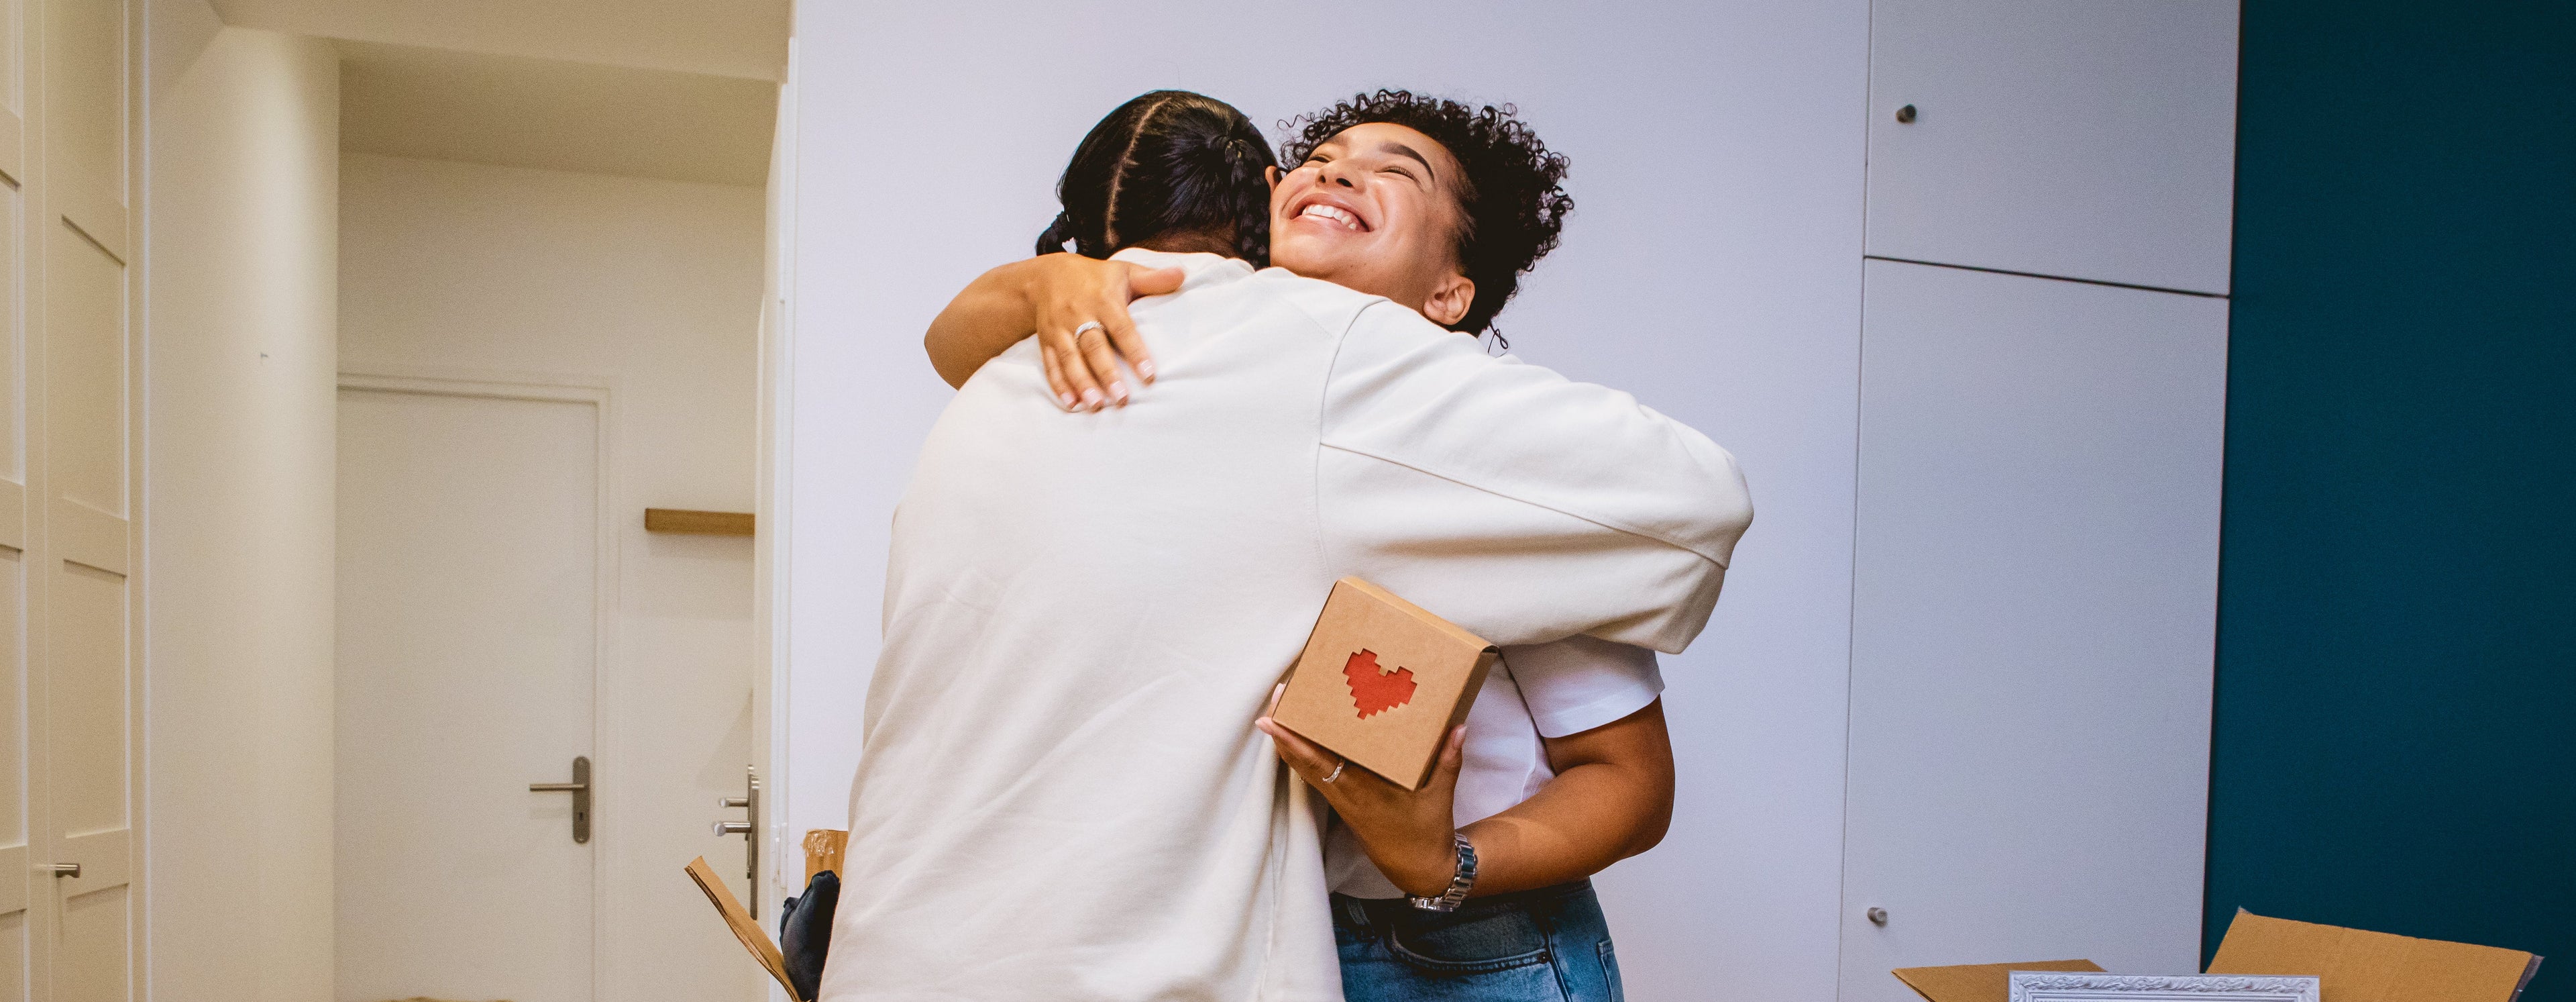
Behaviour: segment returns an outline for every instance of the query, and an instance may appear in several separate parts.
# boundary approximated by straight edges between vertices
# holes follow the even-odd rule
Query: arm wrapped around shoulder
[[[1484,354],[1474,340],[1441,329],[1402,307],[1382,303],[1361,312],[1341,342],[1324,400],[1321,517],[1334,561],[1498,643],[1536,643],[1582,634],[1672,653],[1680,651],[1706,624],[1734,548],[1752,518],[1749,494],[1734,457],[1703,435],[1613,389],[1569,380],[1550,370]]]

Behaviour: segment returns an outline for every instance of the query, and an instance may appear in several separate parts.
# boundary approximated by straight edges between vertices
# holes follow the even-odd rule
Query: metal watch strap
[[[1453,833],[1457,862],[1452,881],[1446,891],[1438,897],[1421,897],[1408,895],[1407,899],[1413,907],[1429,911],[1440,912],[1456,911],[1467,897],[1475,881],[1477,872],[1477,860],[1473,844],[1462,834]]]

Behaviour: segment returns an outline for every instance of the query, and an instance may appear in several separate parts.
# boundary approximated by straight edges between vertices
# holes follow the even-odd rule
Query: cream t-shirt
[[[1341,993],[1320,844],[1320,799],[1283,769],[1251,721],[1299,649],[1333,580],[1360,574],[1500,644],[1536,644],[1579,635],[1676,652],[1704,627],[1750,507],[1734,459],[1703,436],[1615,391],[1482,354],[1473,343],[1379,297],[1214,256],[1123,252],[1120,258],[1186,269],[1183,291],[1137,302],[1132,312],[1162,375],[1126,409],[1066,414],[1051,400],[1031,341],[988,362],[958,393],[931,432],[894,521],[879,655],[867,699],[842,886],[821,1000],[1333,1000]]]

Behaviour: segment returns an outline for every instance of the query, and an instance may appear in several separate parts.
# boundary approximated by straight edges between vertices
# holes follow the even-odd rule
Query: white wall
[[[752,511],[755,456],[756,323],[762,284],[762,189],[348,153],[341,159],[341,372],[573,381],[611,386],[612,516],[618,525],[619,613],[602,701],[600,825],[621,827],[605,838],[600,997],[743,997],[760,977],[740,954],[677,867],[699,853],[729,873],[743,842],[710,834],[705,822],[740,814],[716,808],[718,795],[739,795],[753,747],[752,545],[741,538],[653,535],[641,529],[644,507]]]
[[[864,685],[875,655],[887,527],[923,434],[949,395],[919,351],[919,334],[944,300],[982,268],[1024,255],[1050,216],[1052,183],[1079,137],[1116,103],[1152,87],[1193,88],[1235,103],[1265,126],[1363,87],[1402,86],[1517,105],[1554,147],[1572,155],[1576,209],[1562,249],[1543,264],[1501,322],[1524,357],[1621,388],[1707,432],[1742,458],[1761,514],[1736,555],[1727,595],[1701,642],[1665,665],[1682,776],[1678,814],[1665,845],[1600,880],[1631,992],[1638,998],[1819,999],[1833,996],[1841,842],[1858,356],[1867,1],[1601,5],[1432,3],[1352,9],[1225,7],[1156,1],[1122,5],[1114,17],[1072,6],[997,2],[920,5],[803,4],[798,7],[791,207],[792,301],[778,349],[793,353],[782,505],[794,514],[781,564],[791,763],[785,831],[843,826]]]
[[[332,987],[332,721],[338,65],[329,43],[269,32],[220,28],[200,3],[155,5],[154,100],[150,113],[145,457],[147,666],[148,972],[152,997],[270,1002],[327,1001]]]

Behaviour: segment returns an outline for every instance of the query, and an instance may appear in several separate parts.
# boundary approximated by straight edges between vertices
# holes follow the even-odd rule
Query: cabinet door
[[[1845,859],[1842,999],[1914,1002],[1914,995],[1886,972],[1895,967],[2088,957],[2115,971],[2196,972],[2199,941],[2218,539],[2227,303],[2220,299],[1874,260],[1865,267],[1862,397]]]
[[[1873,6],[1866,252],[1872,256],[2211,293],[2229,291],[2238,12],[2236,0],[1876,0]],[[1898,121],[1905,106],[1916,109],[1910,122]]]
[[[137,688],[133,644],[138,569],[134,543],[134,297],[130,273],[131,11],[126,0],[44,0],[26,21],[39,27],[41,68],[32,109],[41,126],[32,187],[38,206],[27,245],[42,273],[25,316],[42,330],[22,341],[36,418],[26,437],[29,504],[40,526],[23,583],[34,582],[25,616],[32,666],[29,702],[31,861],[45,870],[28,901],[32,996],[52,1000],[120,1000],[134,997],[141,909],[139,821],[134,812]]]

